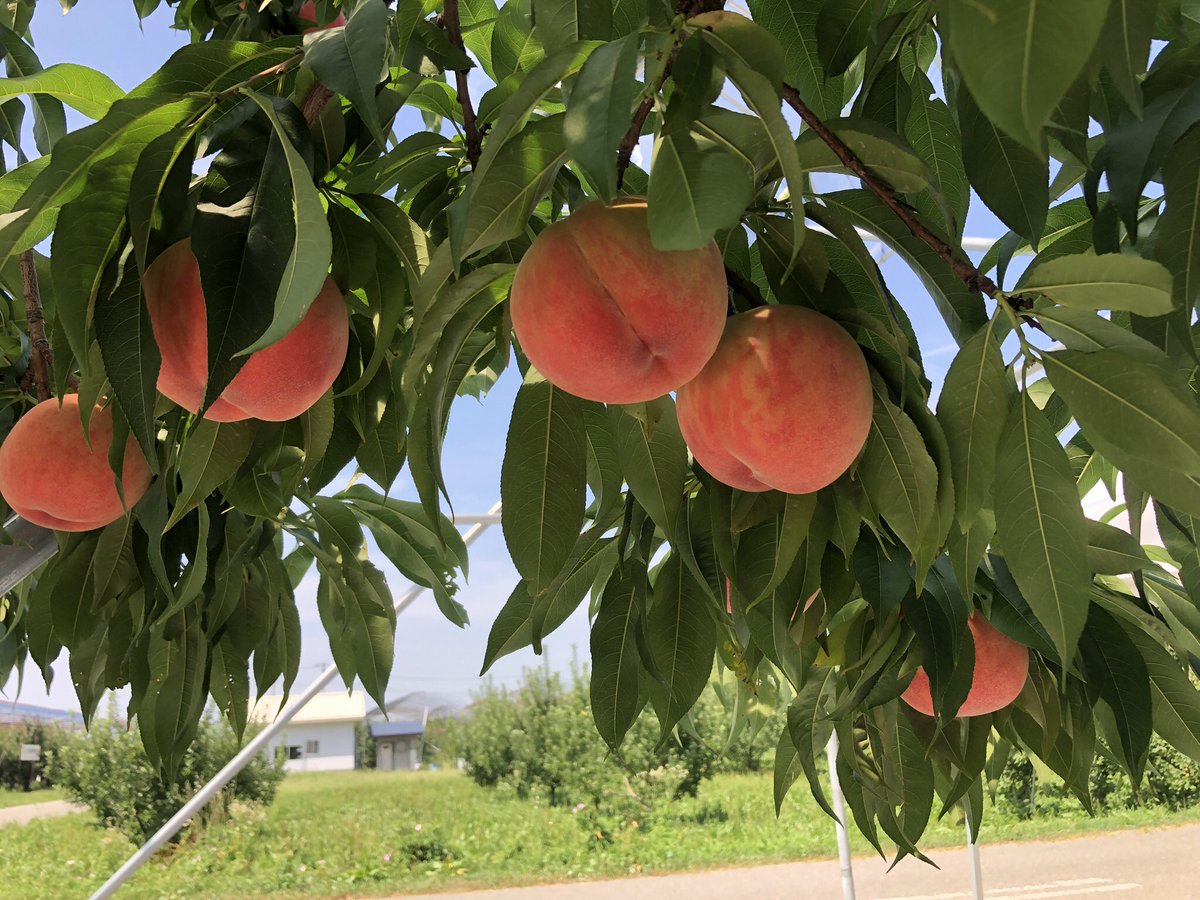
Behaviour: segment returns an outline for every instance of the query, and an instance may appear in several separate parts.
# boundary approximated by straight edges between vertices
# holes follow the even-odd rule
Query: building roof
[[[82,726],[84,722],[82,715],[77,712],[39,706],[31,704],[19,703],[15,702],[0,702],[0,725],[16,725],[26,723],[55,723],[72,726]]]
[[[370,724],[370,735],[375,738],[419,735],[424,733],[424,726],[420,720],[415,721],[375,722]]]
[[[317,693],[290,721],[296,723],[321,723],[354,722],[364,720],[366,709],[365,693],[359,691],[347,692],[343,691]],[[281,709],[282,695],[269,695],[261,698],[251,715],[252,719],[269,723],[277,717]],[[287,707],[292,708],[297,702],[296,696],[288,699]]]
[[[464,708],[464,701],[456,696],[424,691],[416,691],[389,699],[383,707],[373,706],[367,714],[370,720],[387,719],[405,720],[411,719],[458,717]]]

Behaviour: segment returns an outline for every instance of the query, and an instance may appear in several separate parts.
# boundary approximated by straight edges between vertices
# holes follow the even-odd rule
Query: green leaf
[[[1140,782],[1152,734],[1152,697],[1148,670],[1142,655],[1129,636],[1113,616],[1097,605],[1092,605],[1087,617],[1087,625],[1080,640],[1080,650],[1089,687],[1096,691],[1112,712],[1119,740],[1112,749],[1121,755],[1136,788]]]
[[[164,778],[173,777],[181,764],[184,752],[193,739],[207,695],[207,672],[208,643],[200,627],[200,615],[191,614],[188,626],[170,638],[159,628],[152,629],[146,651],[150,674],[149,684],[137,707],[137,717],[144,747],[152,763]]]
[[[1162,177],[1167,205],[1155,229],[1155,256],[1173,275],[1173,304],[1186,310],[1200,307],[1200,163],[1200,129],[1192,129],[1178,141],[1167,156],[1163,166]]]
[[[1098,574],[1114,575],[1128,573],[1151,567],[1153,565],[1137,540],[1127,532],[1105,523],[1088,519],[1087,523],[1088,529],[1088,557],[1089,567]]]
[[[1103,349],[1113,349],[1155,366],[1169,365],[1169,359],[1158,347],[1108,319],[1088,311],[1056,306],[1044,300],[1038,300],[1034,307],[1035,314],[1050,336],[1070,349],[1090,352]]]
[[[402,469],[405,459],[407,411],[401,394],[397,389],[390,398],[381,418],[368,429],[356,454],[357,460],[364,473],[385,490],[389,490]]]
[[[359,678],[365,689],[382,707],[393,661],[396,614],[391,602],[391,595],[382,573],[368,562],[357,563],[340,569],[322,569],[317,595],[317,604],[323,626],[329,638],[331,652],[342,676],[348,687],[352,685],[355,677]]]
[[[802,206],[802,196],[806,181],[789,125],[781,112],[779,94],[771,82],[735,54],[728,52],[727,45],[717,40],[711,31],[703,31],[703,36],[721,53],[726,64],[729,77],[734,83],[747,107],[761,120],[787,183],[793,219],[793,252],[798,253],[804,239],[805,227]]]
[[[697,701],[708,683],[716,647],[716,632],[708,611],[707,593],[676,553],[670,557],[659,573],[653,589],[654,602],[647,616],[646,624],[647,644],[664,683],[653,682],[650,689],[651,698],[657,712],[663,735],[667,735]]]
[[[582,66],[571,91],[562,125],[564,143],[571,156],[605,202],[610,202],[616,190],[615,157],[619,143],[628,129],[635,95],[639,37],[636,33],[599,47]]]
[[[485,178],[477,173],[472,177],[466,203],[466,217],[460,255],[465,258],[480,250],[494,247],[521,234],[525,229],[536,204],[549,190],[567,155],[563,140],[561,115],[535,120],[517,137],[509,141],[491,160]]]
[[[56,147],[52,158],[36,174],[9,214],[0,216],[0,267],[19,252],[29,248],[42,234],[46,221],[44,214],[56,209],[78,196],[84,188],[85,178],[101,160],[116,151],[131,137],[147,142],[177,126],[205,107],[207,98],[190,97],[170,103],[143,99],[118,101],[101,121],[65,136]]]
[[[847,70],[867,44],[871,30],[876,4],[871,0],[828,0],[821,4],[816,26],[819,55],[827,76],[838,76]]]
[[[538,377],[522,385],[512,414],[501,473],[502,526],[507,546],[518,571],[525,578],[534,597],[546,590],[569,557],[585,520],[586,438],[580,400]]]
[[[48,155],[56,144],[66,133],[65,113],[61,100],[49,94],[33,93],[31,98],[34,123],[33,131],[36,145],[40,153]],[[6,73],[10,79],[32,78],[43,71],[40,61],[30,45],[26,43],[18,33],[6,26],[0,26],[0,42],[3,46],[0,55],[5,57]]]
[[[598,731],[610,748],[617,750],[640,711],[639,688],[639,664],[636,640],[639,612],[635,599],[636,587],[628,573],[618,572],[609,582],[604,591],[590,637],[592,665],[589,695],[592,712]]]
[[[1043,354],[1043,362],[1054,388],[1064,399],[1091,444],[1121,469],[1130,455],[1184,474],[1200,475],[1200,408],[1178,395],[1168,386],[1163,369],[1140,361],[1117,350],[1104,350],[1088,353],[1072,350],[1062,350]]]
[[[1046,160],[995,126],[974,103],[966,91],[960,90],[958,94],[958,115],[961,132],[964,167],[971,185],[984,203],[1007,226],[1036,247],[1045,227],[1049,202],[1049,168]]]
[[[543,60],[544,52],[539,36],[531,27],[531,16],[532,6],[529,0],[511,0],[500,8],[492,34],[490,53],[495,79],[499,81],[515,73],[530,74],[530,70]]]
[[[1109,309],[1124,310],[1147,316],[1167,314],[1175,308],[1172,298],[1172,274],[1157,262],[1119,253],[1099,255],[1084,253],[1058,257],[1030,269],[1018,284],[1018,289],[1038,292],[1065,306],[1093,310]]]
[[[1140,652],[1149,675],[1153,710],[1153,730],[1179,751],[1193,759],[1200,758],[1200,692],[1192,683],[1187,669],[1176,660],[1156,641],[1137,628],[1126,628],[1126,633]]]
[[[720,230],[736,226],[752,197],[754,188],[750,173],[741,161],[717,144],[697,139],[687,132],[674,132],[660,138],[655,147],[648,192],[649,224],[653,246],[659,250],[687,250],[706,246]]]
[[[128,221],[139,270],[143,272],[157,252],[152,252],[151,241],[157,230],[178,214],[179,207],[187,203],[196,148],[193,140],[199,124],[169,130],[148,143],[138,159],[130,181],[128,193]]]
[[[147,79],[128,93],[127,98],[152,98],[160,101],[190,93],[209,94],[221,92],[237,85],[251,76],[285,61],[296,53],[295,38],[269,43],[216,40],[193,43],[179,49]],[[207,105],[208,97],[201,97],[201,102]]]
[[[855,154],[870,170],[900,192],[916,193],[929,187],[928,172],[924,163],[904,140],[886,127],[867,119],[855,118],[832,119],[825,123]],[[805,171],[843,171],[842,164],[833,151],[814,131],[808,129],[801,134],[795,143],[801,164]]]
[[[581,40],[607,40],[611,36],[613,20],[613,5],[607,0],[533,0],[533,9],[537,30],[546,51],[551,53]]]
[[[785,78],[784,50],[778,39],[766,28],[739,13],[717,10],[712,12],[705,12],[691,19],[691,24],[699,26],[703,29],[710,44],[718,48],[723,57],[739,60],[740,64],[759,73],[777,89]]]
[[[934,86],[920,69],[914,71],[912,98],[903,125],[903,134],[920,159],[924,160],[932,183],[933,198],[931,204],[918,197],[914,202],[919,211],[932,213],[934,208],[944,203],[949,234],[961,239],[970,203],[970,186],[963,162],[962,139],[953,115],[947,104],[934,93]]]
[[[949,447],[959,527],[965,532],[990,499],[994,479],[997,447],[1008,411],[1011,382],[1005,368],[999,345],[993,335],[993,328],[989,326],[973,335],[961,349],[950,366],[937,404],[937,416],[942,426]]]
[[[318,30],[305,38],[304,63],[325,86],[348,99],[381,148],[386,146],[375,98],[376,87],[384,77],[388,52],[389,12],[383,0],[364,0],[356,4],[344,28]]]
[[[844,105],[842,76],[828,77],[818,54],[817,24],[820,12],[820,4],[800,4],[787,0],[749,0],[749,7],[755,20],[778,39],[784,50],[784,79],[796,89],[821,119],[833,118],[839,115]]]
[[[916,554],[921,546],[923,537],[935,516],[937,496],[938,472],[921,435],[911,418],[890,401],[880,384],[875,382],[875,404],[869,436],[857,472],[873,508],[882,515],[911,553]]]
[[[873,194],[864,190],[848,190],[823,194],[821,198],[825,205],[846,216],[856,225],[876,236],[894,250],[911,266],[933,298],[953,337],[961,344],[975,332],[987,324],[988,319],[981,296],[968,288],[927,244],[912,235],[887,206]]]
[[[383,194],[400,185],[401,192],[452,166],[456,159],[441,154],[461,155],[462,146],[442,135],[432,132],[417,132],[407,136],[381,156],[361,168],[357,166],[346,182],[346,190],[351,193],[368,193]]]
[[[125,93],[107,76],[93,69],[73,63],[60,63],[22,77],[10,77],[0,81],[0,101],[25,94],[51,96],[64,103],[91,119],[97,120],[103,117],[113,102],[123,97]]]
[[[1157,0],[1111,0],[1106,21],[1099,39],[1099,51],[1109,76],[1133,111],[1139,115],[1142,110],[1140,79],[1146,72],[1155,22]]]
[[[291,183],[293,199],[293,241],[275,299],[274,317],[263,335],[239,355],[245,355],[276,343],[298,325],[321,290],[328,276],[332,247],[332,237],[321,196],[315,186],[310,169],[311,160],[306,161],[291,139],[290,123],[285,126],[280,112],[290,112],[294,107],[280,99],[249,92],[248,96],[261,108],[269,120],[283,150]]]
[[[836,671],[830,668],[817,671],[804,685],[787,711],[787,720],[784,732],[789,735],[800,768],[806,775],[813,797],[826,813],[836,819],[836,815],[826,799],[818,763],[833,732],[833,723],[828,714],[828,704],[835,694],[837,681]],[[782,801],[777,773],[776,782],[776,807],[778,811]]]
[[[250,120],[230,139],[212,164],[201,188],[192,233],[192,250],[198,262],[207,316],[208,377],[203,408],[217,398],[246,362],[241,353],[261,338],[273,321],[273,304],[295,273],[290,259],[277,252],[280,246],[294,247],[302,238],[296,234],[296,208],[292,168],[296,144],[304,147],[309,158],[308,128],[296,107],[277,97],[276,117]],[[287,125],[287,137],[276,128],[280,123]],[[327,229],[323,214],[321,228]]]
[[[112,388],[114,398],[153,471],[158,472],[158,457],[156,443],[155,405],[157,401],[157,380],[161,364],[161,355],[152,333],[148,311],[144,302],[136,263],[131,255],[126,261],[120,282],[110,292],[101,292],[96,299],[96,338],[103,360],[105,373]]]
[[[164,529],[169,530],[219,486],[236,473],[248,456],[253,440],[257,422],[218,423],[203,418],[183,443],[178,460],[178,471],[183,483],[179,496]]]
[[[1048,421],[1024,392],[1007,417],[997,456],[996,503],[997,532],[1008,567],[1033,613],[1050,634],[1061,660],[1071,659],[1088,615],[1091,574],[1087,564],[1087,531],[1069,462]]]
[[[1031,0],[947,0],[939,5],[941,27],[955,62],[974,98],[990,120],[1039,156],[1044,155],[1041,131],[1060,100],[1075,81],[1091,55],[1105,21],[1109,0],[1057,0],[1053,4]]]
[[[679,428],[674,405],[670,397],[662,397],[644,405],[649,422],[610,405],[610,419],[616,439],[618,459],[624,476],[634,496],[665,535],[674,534],[688,470],[686,446]]]

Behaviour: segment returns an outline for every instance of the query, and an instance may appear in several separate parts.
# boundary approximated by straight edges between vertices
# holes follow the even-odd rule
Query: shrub
[[[46,763],[49,756],[64,740],[64,732],[58,725],[29,722],[15,727],[0,729],[0,787],[11,790],[24,789],[30,764],[20,761],[20,744],[40,744],[42,748],[42,759],[35,766],[35,771],[41,774],[41,786],[49,786],[52,782],[46,771]]]
[[[68,740],[49,757],[50,776],[74,799],[89,806],[105,826],[117,828],[138,844],[149,838],[239,750],[239,744],[229,725],[203,720],[194,741],[187,751],[173,781],[164,782],[144,752],[139,734],[110,721],[95,722],[91,731]],[[284,773],[282,762],[261,756],[246,766],[188,826],[201,829],[228,818],[233,800],[263,805],[271,804]]]

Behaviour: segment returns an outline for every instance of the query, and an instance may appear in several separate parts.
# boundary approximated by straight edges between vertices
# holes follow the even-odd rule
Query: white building
[[[273,754],[280,748],[286,757],[285,768],[289,771],[325,771],[354,769],[358,766],[356,726],[364,720],[366,712],[365,694],[360,691],[319,693],[295,715],[284,731],[271,742],[269,752]],[[253,711],[252,718],[267,724],[274,720],[281,708],[282,695],[269,695],[262,698]],[[296,697],[288,700],[288,707],[295,705]]]

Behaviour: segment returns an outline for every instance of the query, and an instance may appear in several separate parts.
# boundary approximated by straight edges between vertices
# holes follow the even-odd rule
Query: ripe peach
[[[974,666],[971,688],[956,716],[963,717],[978,716],[1004,708],[1014,701],[1020,693],[1028,676],[1029,656],[1028,648],[998,631],[978,613],[973,613],[968,622],[974,645]],[[930,716],[934,713],[929,679],[923,667],[918,669],[913,680],[902,695],[902,699],[911,707],[921,713]]]
[[[677,391],[679,428],[697,461],[719,481],[745,491],[779,490],[790,493],[810,493],[829,485],[848,469],[864,446],[870,428],[873,400],[867,365],[861,350],[845,330],[830,319],[810,309],[793,306],[769,306],[731,317],[716,351],[701,373]]]
[[[113,436],[112,409],[96,406],[89,421],[88,438],[84,435],[76,393],[42,402],[19,419],[0,446],[0,493],[16,513],[34,524],[61,531],[86,531],[106,526],[124,515],[145,493],[152,479],[150,470],[134,438],[128,437],[122,472],[123,504],[107,457]]]
[[[697,250],[659,251],[651,243],[645,199],[624,197],[609,205],[593,201],[543,231],[526,252],[517,270],[511,293],[511,321],[522,348],[535,367],[555,385],[582,398],[611,403],[633,403],[651,400],[677,389],[700,371],[720,341],[728,301],[723,262],[715,241]]]
[[[283,422],[303,413],[326,392],[338,375],[347,354],[349,330],[345,301],[332,279],[328,279],[300,323],[281,340],[250,355],[242,369],[205,413],[206,418],[223,423],[252,418]],[[162,394],[194,413],[200,408],[207,379],[207,348],[206,309],[198,267],[187,238],[169,247],[146,269],[143,285],[155,338],[163,357],[157,387]]]
[[[308,23],[313,23],[311,27],[304,28],[304,33],[308,33],[321,30],[317,23],[319,19],[315,6],[314,0],[306,0],[300,7],[297,14],[299,19]],[[345,15],[340,12],[325,28],[330,28],[342,26],[346,24]]]

